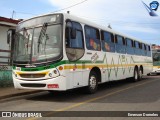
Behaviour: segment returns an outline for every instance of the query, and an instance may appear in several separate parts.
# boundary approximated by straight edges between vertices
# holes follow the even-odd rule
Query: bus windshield
[[[25,27],[18,31],[16,35],[16,39],[14,57],[14,61],[16,62],[20,62],[35,63],[51,61],[55,61],[61,58],[62,54],[62,25],[59,23],[53,24],[43,23],[42,25],[26,28]]]
[[[156,66],[160,66],[160,52],[153,51],[153,65]]]

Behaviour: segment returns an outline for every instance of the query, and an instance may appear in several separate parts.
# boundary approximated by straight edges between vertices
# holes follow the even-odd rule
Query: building
[[[19,20],[14,20],[9,18],[1,17],[0,18],[0,87],[5,86],[6,86],[12,82],[11,79],[12,81],[11,72],[11,68],[10,64],[11,66],[12,51],[13,51],[12,49],[14,45],[13,46],[12,41],[9,43],[7,43],[7,31],[10,29],[15,29],[17,24],[18,24]]]
[[[157,45],[153,44],[152,46],[152,50],[160,50],[160,45]]]
[[[1,17],[0,18],[0,65],[6,65],[10,64],[11,60],[10,62],[11,52],[12,43],[11,41],[8,45],[7,40],[7,31],[10,29],[15,29],[17,24],[18,24],[19,20],[15,20],[7,18]]]

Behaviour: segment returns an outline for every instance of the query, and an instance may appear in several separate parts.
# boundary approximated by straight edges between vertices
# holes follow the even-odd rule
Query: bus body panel
[[[98,68],[100,71],[101,79],[98,83],[110,82],[108,81],[119,80],[129,78],[134,76],[134,70],[136,65],[138,68],[142,67],[143,69],[143,74],[145,75],[152,71],[152,58],[150,57],[140,55],[140,56],[128,54],[123,54],[115,52],[104,52],[103,50],[99,51],[88,50],[86,46],[85,33],[84,27],[87,25],[92,26],[100,30],[105,30],[113,33],[114,34],[120,34],[120,33],[104,27],[102,27],[78,18],[67,14],[64,14],[63,27],[63,33],[66,33],[65,32],[66,20],[69,19],[73,21],[78,22],[80,23],[83,29],[84,49],[85,51],[83,57],[78,60],[73,62],[69,61],[67,56],[66,53],[65,39],[65,35],[63,34],[63,59],[60,61],[56,63],[50,64],[56,66],[50,69],[38,71],[21,71],[18,67],[13,69],[13,79],[15,88],[22,89],[30,89],[49,90],[53,90],[64,91],[70,89],[86,86],[88,86],[88,82],[89,76],[90,73],[93,68]],[[20,74],[40,74],[45,72],[45,76],[42,78],[24,78],[20,77]],[[52,78],[48,75],[53,72],[55,70],[60,74]],[[45,84],[45,86],[41,87],[41,84]],[[122,35],[126,38],[128,36]],[[59,70],[61,66],[62,70]],[[25,85],[29,87],[24,87]],[[33,86],[35,85],[36,87]]]

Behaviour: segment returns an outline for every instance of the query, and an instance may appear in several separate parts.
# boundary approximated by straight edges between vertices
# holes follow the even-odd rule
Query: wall
[[[0,49],[5,50],[10,50],[10,46],[11,45],[7,44],[7,32],[9,28],[10,27],[0,26]],[[4,56],[9,57],[10,55],[10,53],[6,52],[0,52],[0,56]],[[0,62],[8,62],[8,59],[0,58]]]
[[[0,63],[0,87],[4,87],[11,86],[13,85],[12,76],[11,66],[5,65],[4,65]],[[7,44],[7,32],[9,28],[10,27],[0,26],[0,49],[3,50],[10,50],[10,46],[11,45]],[[9,57],[10,55],[10,53],[6,52],[0,52],[0,56],[4,56]],[[0,62],[8,62],[8,59],[0,58]]]
[[[0,65],[0,87],[5,87],[12,86],[13,85],[12,74],[12,70],[11,66]]]

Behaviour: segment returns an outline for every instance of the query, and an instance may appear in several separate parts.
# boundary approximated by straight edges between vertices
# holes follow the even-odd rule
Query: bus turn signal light
[[[59,69],[60,71],[64,69],[63,68],[62,66],[59,66]]]

